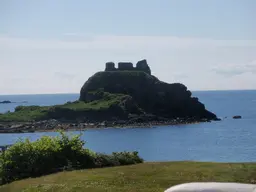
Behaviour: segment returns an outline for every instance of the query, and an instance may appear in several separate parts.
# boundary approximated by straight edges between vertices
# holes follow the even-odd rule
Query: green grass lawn
[[[129,166],[96,169],[75,171],[58,173],[38,178],[34,178],[17,181],[7,185],[0,187],[0,192],[16,192],[20,191],[29,192],[41,192],[39,191],[58,192],[101,192],[105,191],[112,192],[162,192],[167,188],[174,185],[186,182],[201,181],[233,182],[252,183],[256,183],[256,163],[244,164],[229,164],[193,162],[160,162],[158,163],[146,163]]]

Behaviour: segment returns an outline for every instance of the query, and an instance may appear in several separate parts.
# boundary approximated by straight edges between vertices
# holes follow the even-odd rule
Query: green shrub
[[[104,167],[119,166],[120,164],[120,162],[112,155],[108,155],[100,153],[97,153],[95,159],[95,163],[96,167]]]
[[[76,167],[76,155],[81,154],[82,148],[84,144],[77,136],[70,138],[61,132],[61,137],[53,137],[45,136],[38,140],[34,142],[30,142],[28,139],[24,141],[20,141],[8,149],[3,156],[2,173],[4,182],[8,182],[10,181],[28,177],[33,177],[58,171],[61,168],[67,166],[71,162]]]
[[[129,165],[133,164],[142,163],[143,161],[143,159],[138,156],[138,152],[134,151],[136,152],[121,152],[115,153],[117,152],[112,153],[112,155],[108,155],[101,153],[97,153],[95,157],[96,168],[97,167],[108,167],[112,166]]]
[[[118,160],[117,161],[121,164],[119,165],[126,165],[135,164],[143,162],[143,159],[139,157],[138,152],[136,151],[134,152],[125,152],[113,153],[114,158]]]
[[[3,182],[3,175],[4,177],[3,172],[3,156],[1,152],[0,153],[0,186]]]
[[[85,143],[80,138],[81,135],[77,135],[70,137],[60,131],[60,136],[53,137],[45,136],[34,142],[29,141],[28,139],[19,141],[8,149],[2,154],[0,154],[0,181],[2,184],[21,179],[31,177],[35,177],[60,171],[87,168],[91,168],[113,166],[133,164],[143,162],[143,160],[139,157],[137,152],[131,152],[113,153],[112,155],[98,154],[83,148]]]

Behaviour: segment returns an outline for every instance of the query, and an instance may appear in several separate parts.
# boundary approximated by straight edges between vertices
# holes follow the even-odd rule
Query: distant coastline
[[[8,100],[3,100],[5,101],[0,101],[0,104],[5,104],[14,103]]]
[[[26,101],[19,102],[15,102],[8,100],[2,100],[4,101],[0,101],[0,104],[5,104],[18,103],[29,103]]]

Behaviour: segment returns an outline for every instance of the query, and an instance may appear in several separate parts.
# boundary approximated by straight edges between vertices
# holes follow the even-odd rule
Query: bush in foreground
[[[95,153],[83,147],[85,143],[80,139],[80,135],[69,137],[61,131],[59,136],[53,137],[45,136],[34,142],[28,140],[20,141],[15,144],[2,154],[0,154],[0,176],[2,184],[12,182],[12,181],[30,177],[36,177],[64,170],[68,170],[103,167],[126,165],[140,163],[144,161],[139,157],[137,152],[126,152],[114,153],[110,155]]]

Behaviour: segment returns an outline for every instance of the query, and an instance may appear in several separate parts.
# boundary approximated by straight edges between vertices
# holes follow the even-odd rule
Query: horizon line
[[[24,95],[62,95],[66,94],[66,95],[70,94],[68,95],[77,94],[81,94],[78,92],[74,93],[74,92],[69,93],[65,92],[60,92],[62,93],[25,93],[9,94],[0,94],[0,96],[9,96]],[[225,89],[220,90],[216,89],[217,90],[190,90],[188,91],[195,92],[208,92],[223,91],[223,92],[228,91],[256,91],[256,89],[232,89],[228,90],[230,89],[224,90]]]

